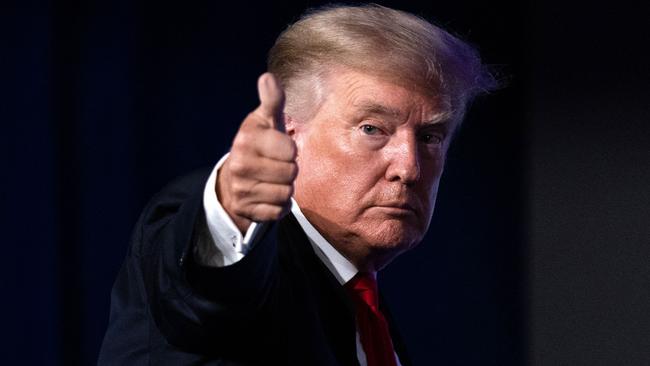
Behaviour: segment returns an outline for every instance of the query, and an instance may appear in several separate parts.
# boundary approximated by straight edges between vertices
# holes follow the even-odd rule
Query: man
[[[327,7],[308,14],[283,32],[270,52],[268,70],[257,82],[261,105],[244,119],[228,154],[210,172],[186,177],[170,185],[154,198],[140,218],[129,254],[114,286],[110,322],[100,356],[99,364],[322,365],[407,365],[411,363],[376,290],[376,273],[401,253],[414,247],[422,239],[429,225],[451,137],[461,121],[467,104],[475,95],[492,87],[494,82],[471,48],[446,32],[413,15],[375,5],[352,7]]]

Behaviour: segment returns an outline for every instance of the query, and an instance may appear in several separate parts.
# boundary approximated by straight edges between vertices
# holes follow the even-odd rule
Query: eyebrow
[[[382,116],[387,116],[395,118],[398,118],[404,114],[398,109],[389,107],[372,101],[364,100],[353,104],[359,112]],[[442,111],[435,114],[432,119],[423,122],[423,128],[432,127],[439,125],[448,125],[451,113],[448,111]]]

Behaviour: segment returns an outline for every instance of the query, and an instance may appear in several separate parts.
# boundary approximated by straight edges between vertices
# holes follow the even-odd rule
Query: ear
[[[294,138],[296,132],[297,124],[296,120],[291,116],[287,114],[284,114],[284,122],[285,132],[289,137]]]

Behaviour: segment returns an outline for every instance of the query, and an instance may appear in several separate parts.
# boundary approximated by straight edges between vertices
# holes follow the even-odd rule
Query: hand
[[[241,232],[245,233],[252,221],[258,222],[278,220],[289,211],[293,192],[293,184],[298,172],[296,161],[297,148],[293,140],[284,133],[284,120],[283,116],[284,94],[276,78],[271,73],[265,73],[258,79],[258,91],[261,104],[244,119],[234,139],[230,154],[219,173],[215,189],[220,202]]]

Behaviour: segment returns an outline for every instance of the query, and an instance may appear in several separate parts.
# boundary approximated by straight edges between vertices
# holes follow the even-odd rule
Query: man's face
[[[416,91],[364,73],[343,69],[331,74],[325,84],[325,99],[310,121],[288,122],[287,131],[297,143],[299,173],[295,183],[295,198],[305,215],[333,246],[361,269],[378,270],[398,254],[416,245],[423,237],[429,225],[452,129],[451,121],[445,120],[436,100]]]

